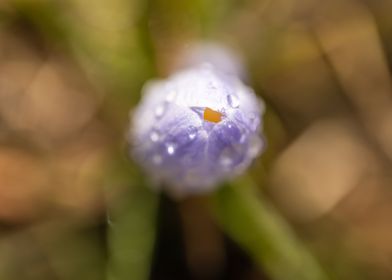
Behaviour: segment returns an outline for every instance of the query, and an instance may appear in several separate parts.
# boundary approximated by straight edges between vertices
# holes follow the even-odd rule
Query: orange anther
[[[204,112],[203,116],[204,120],[215,123],[219,123],[221,121],[222,115],[220,112],[213,110],[207,107],[204,111]]]

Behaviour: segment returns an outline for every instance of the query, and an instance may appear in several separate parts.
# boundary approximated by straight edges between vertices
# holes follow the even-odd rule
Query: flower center
[[[222,117],[222,113],[219,112],[214,110],[207,107],[206,107],[203,114],[203,119],[207,121],[215,123],[219,123],[221,121]]]

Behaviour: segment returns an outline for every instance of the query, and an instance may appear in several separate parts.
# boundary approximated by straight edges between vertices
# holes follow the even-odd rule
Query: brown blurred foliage
[[[75,215],[82,216],[96,211],[103,206],[99,181],[105,161],[105,152],[108,142],[104,125],[96,118],[99,104],[99,97],[77,64],[59,52],[47,50],[41,41],[36,42],[16,26],[12,31],[0,30],[0,112],[2,129],[1,133],[3,145],[0,153],[1,169],[1,218],[11,222],[17,222],[40,216],[57,208],[63,208]]]

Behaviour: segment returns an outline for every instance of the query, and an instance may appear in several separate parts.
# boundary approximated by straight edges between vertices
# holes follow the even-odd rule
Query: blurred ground
[[[268,148],[262,159],[254,164],[251,173],[262,190],[288,220],[300,237],[321,261],[333,279],[392,279],[392,171],[392,92],[390,66],[392,62],[392,2],[387,0],[314,0],[238,1],[122,0],[89,2],[81,0],[0,0],[0,279],[104,279],[106,208],[122,191],[108,170],[109,159],[126,150],[123,138],[130,108],[135,105],[140,96],[140,89],[145,80],[154,76],[167,76],[179,63],[179,54],[189,49],[193,42],[208,40],[225,43],[241,55],[249,72],[249,82],[267,102],[265,129]],[[225,261],[231,265],[219,267],[213,274],[194,273],[211,269],[208,264],[201,262],[199,254],[167,252],[170,262],[160,250],[154,257],[152,279],[166,279],[170,273],[159,265],[162,260],[169,266],[190,269],[176,277],[194,277],[198,279],[265,279],[262,270],[257,269],[239,248],[232,244],[215,227],[202,222],[186,225],[183,231],[159,227],[162,234],[158,248],[166,248],[162,243],[169,232],[178,237],[184,234],[184,241],[172,244],[179,250],[191,250],[195,238],[191,233],[201,225],[212,239],[198,245],[201,252],[214,253],[210,261],[218,266]],[[178,207],[177,223],[196,218],[189,201]],[[106,188],[114,198],[108,202],[105,193]],[[171,222],[167,215],[159,220]],[[166,211],[174,206],[167,202]]]

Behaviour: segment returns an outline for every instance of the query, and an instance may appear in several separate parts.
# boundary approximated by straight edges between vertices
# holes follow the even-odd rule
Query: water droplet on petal
[[[196,127],[190,127],[189,129],[188,136],[189,140],[194,140],[196,138],[198,131]]]
[[[168,102],[172,102],[175,98],[176,97],[176,93],[175,91],[171,91],[166,97],[166,101]]]
[[[239,146],[237,145],[231,145],[225,148],[224,148],[220,155],[219,160],[219,164],[223,167],[227,168],[233,165],[235,159],[237,158],[239,150]]]
[[[156,130],[152,130],[150,134],[150,140],[153,142],[158,142],[160,139],[160,133]]]
[[[260,123],[260,121],[256,114],[253,113],[249,116],[250,126],[252,130],[256,130]]]
[[[158,105],[155,109],[155,116],[158,118],[162,117],[166,110],[166,106],[165,104],[162,104]]]
[[[239,99],[234,95],[227,95],[227,101],[229,105],[233,108],[238,108],[240,104]]]
[[[249,141],[249,148],[248,152],[249,156],[254,157],[255,157],[258,155],[262,148],[263,144],[262,140],[257,136],[252,136]]]
[[[196,137],[196,133],[190,133],[188,136],[190,140],[192,140]]]
[[[167,143],[166,146],[167,153],[170,155],[173,155],[174,154],[176,149],[176,145],[173,143]]]

